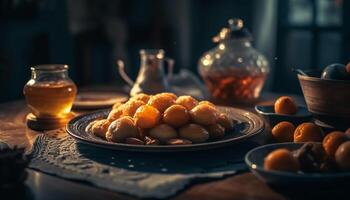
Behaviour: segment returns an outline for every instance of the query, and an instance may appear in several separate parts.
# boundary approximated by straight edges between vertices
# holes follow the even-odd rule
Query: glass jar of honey
[[[200,59],[198,65],[198,70],[211,94],[212,100],[217,103],[226,105],[239,103],[240,104],[252,104],[259,96],[269,71],[269,66],[266,58],[251,45],[252,37],[249,31],[245,28],[242,19],[230,19],[228,22],[229,26],[222,29],[220,33],[215,37],[213,39],[214,42],[219,44],[216,47],[204,53]]]
[[[70,111],[72,107],[77,92],[77,88],[73,81],[69,78],[68,71],[68,65],[58,64],[51,64],[49,65],[39,65],[31,68],[31,78],[24,87],[23,92],[28,106],[33,114],[38,118],[64,118]]]

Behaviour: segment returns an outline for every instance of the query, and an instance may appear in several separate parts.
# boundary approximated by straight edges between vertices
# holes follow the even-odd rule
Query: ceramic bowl
[[[252,173],[265,182],[269,184],[276,185],[306,185],[314,183],[320,184],[335,183],[339,184],[344,183],[350,181],[350,172],[343,172],[321,173],[298,173],[268,170],[263,169],[264,159],[268,154],[274,150],[281,148],[285,148],[292,151],[297,149],[301,147],[304,143],[277,143],[275,144],[270,144],[258,147],[253,149],[247,153],[245,157],[245,161]]]
[[[272,127],[278,123],[284,121],[288,121],[292,123],[296,126],[304,122],[308,122],[312,119],[312,115],[308,110],[307,108],[302,106],[298,106],[298,112],[294,115],[287,115],[279,114],[275,113],[274,109],[274,105],[266,105],[268,106],[257,105],[255,108],[256,112],[260,114]]]

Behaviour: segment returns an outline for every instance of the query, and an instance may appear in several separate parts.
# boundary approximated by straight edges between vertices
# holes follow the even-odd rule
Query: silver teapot
[[[126,74],[124,62],[121,60],[117,60],[118,69],[121,76],[132,88],[130,91],[130,96],[133,96],[139,93],[152,94],[163,92],[170,91],[169,81],[172,77],[173,73],[174,60],[170,58],[166,58],[164,50],[160,49],[141,49],[140,52],[141,61],[140,64],[140,69],[136,81],[132,81],[130,77]],[[164,67],[164,62],[167,62],[168,72],[167,76],[165,76]]]

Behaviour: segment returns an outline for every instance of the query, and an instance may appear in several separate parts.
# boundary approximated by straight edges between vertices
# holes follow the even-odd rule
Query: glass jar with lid
[[[231,19],[228,21],[229,27],[222,28],[221,32],[212,40],[219,45],[204,53],[200,59],[198,65],[198,70],[211,94],[214,101],[221,104],[248,103],[253,103],[259,96],[269,71],[269,65],[266,58],[252,46],[252,37],[249,31],[245,28],[242,19]]]

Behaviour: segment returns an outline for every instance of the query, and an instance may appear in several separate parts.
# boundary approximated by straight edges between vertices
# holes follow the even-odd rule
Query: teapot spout
[[[119,73],[126,83],[132,87],[134,85],[134,81],[132,81],[130,77],[126,74],[125,69],[125,65],[123,61],[121,60],[117,60],[116,65],[117,63],[118,71]]]

